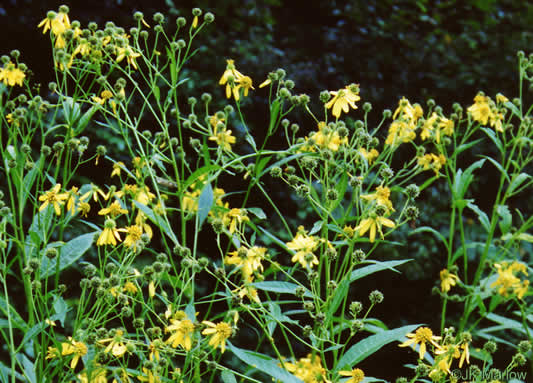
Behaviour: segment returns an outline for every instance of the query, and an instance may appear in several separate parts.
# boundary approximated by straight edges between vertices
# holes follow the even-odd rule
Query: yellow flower
[[[258,270],[263,271],[263,267],[261,262],[265,257],[267,249],[263,247],[254,246],[250,249],[242,248],[233,252],[229,253],[232,257],[226,256],[224,262],[224,263],[237,266],[241,268],[242,275],[244,280],[249,281],[253,280],[253,275],[254,271]]]
[[[262,88],[271,84],[272,82],[273,81],[269,78],[266,79],[266,80],[262,82],[259,86],[259,88]]]
[[[371,243],[375,242],[376,230],[380,233],[380,235],[383,240],[384,236],[382,230],[382,225],[391,228],[395,228],[395,223],[391,220],[382,216],[375,215],[368,218],[362,220],[358,226],[354,228],[354,231],[359,231],[359,236],[363,236],[369,230],[369,238]]]
[[[137,225],[132,225],[134,226],[129,226],[124,229],[127,234],[124,241],[124,245],[125,245],[129,248],[133,248],[134,251],[136,251],[138,246],[141,242],[141,237],[143,233],[142,229],[141,227]]]
[[[467,110],[471,115],[474,121],[480,122],[482,125],[486,125],[491,118],[494,116],[489,103],[490,101],[489,97],[479,93],[474,97],[474,104],[470,106]]]
[[[88,214],[90,210],[90,204],[86,202],[79,202],[78,206],[77,208],[80,213],[82,216],[83,217],[87,217]]]
[[[373,148],[369,151],[368,151],[364,148],[359,148],[359,151],[362,156],[367,160],[368,164],[372,164],[377,157],[379,156],[379,152],[375,149]]]
[[[118,63],[122,61],[125,57],[127,59],[127,63],[137,70],[138,68],[135,59],[141,56],[141,54],[139,53],[134,51],[134,50],[131,46],[127,45],[126,46],[118,48],[117,49],[117,55],[115,61]]]
[[[338,151],[340,146],[348,143],[348,137],[341,138],[336,130],[330,128],[326,126],[325,122],[319,122],[318,127],[318,131],[313,133],[310,137],[316,145],[317,145],[321,148],[326,148],[334,152]]]
[[[308,236],[305,230],[300,226],[296,235],[293,240],[287,243],[286,244],[288,249],[295,251],[295,253],[291,259],[292,262],[299,262],[303,268],[307,268],[308,264],[311,268],[315,265],[319,264],[317,257],[313,253],[320,243],[318,239],[312,236]]]
[[[236,137],[232,136],[232,132],[231,130],[227,130],[225,129],[219,132],[218,133],[215,127],[214,133],[209,138],[209,140],[214,141],[224,150],[229,151],[231,151],[231,145],[236,143]]]
[[[526,276],[528,275],[526,264],[514,261],[511,263],[505,261],[494,265],[498,274],[498,278],[492,283],[490,287],[498,287],[498,294],[506,297],[513,293],[516,294],[519,299],[522,299],[529,287],[529,280],[522,281],[517,275],[521,273]]]
[[[252,79],[248,76],[243,76],[234,82],[238,85],[233,87],[233,92],[234,98],[237,102],[240,98],[240,90],[242,87],[243,91],[243,94],[245,97],[248,96],[249,89],[254,89],[252,83]]]
[[[343,376],[347,376],[352,377],[343,383],[361,383],[364,379],[365,376],[363,371],[358,368],[356,368],[350,371],[339,371],[339,375]]]
[[[328,109],[333,107],[332,111],[332,115],[339,119],[341,114],[341,110],[348,114],[350,106],[353,109],[357,109],[357,107],[354,103],[360,100],[359,93],[359,86],[356,84],[352,84],[337,91],[330,91],[330,94],[334,97],[324,105]]]
[[[74,354],[74,358],[71,360],[70,367],[75,370],[80,358],[85,355],[88,351],[87,346],[82,342],[75,341],[72,337],[67,338],[70,341],[61,343],[61,355],[63,356],[70,355]]]
[[[77,375],[77,377],[80,381],[82,383],[107,383],[107,379],[106,376],[107,372],[105,368],[99,367],[95,368],[93,368],[90,372],[84,371],[81,373]]]
[[[438,175],[441,168],[446,162],[446,157],[442,154],[438,155],[431,153],[418,157],[418,165],[423,167],[423,170],[428,170],[433,169],[436,175]]]
[[[144,205],[148,205],[155,197],[155,194],[151,193],[149,187],[145,185],[146,186],[139,187],[137,188],[135,193],[134,194],[134,200]]]
[[[100,97],[96,96],[94,96],[93,95],[92,100],[101,105],[103,105],[106,101],[107,100],[113,97],[113,93],[112,92],[108,90],[105,90],[101,92]],[[121,162],[118,163],[121,164],[124,166],[125,165]],[[115,165],[114,164],[113,169],[115,169]]]
[[[150,370],[144,367],[142,367],[142,371],[145,376],[141,375],[137,375],[137,379],[142,382],[155,383],[160,383],[161,381],[161,377]]]
[[[226,85],[226,98],[230,98],[232,93],[232,89],[235,85],[235,83],[239,81],[244,75],[235,69],[234,60],[230,59],[226,60],[227,64],[226,69],[223,74],[219,81],[219,85]]]
[[[406,334],[406,337],[410,338],[410,339],[400,344],[399,347],[405,347],[411,345],[414,350],[415,345],[420,344],[419,353],[419,358],[423,359],[426,352],[427,347],[426,343],[430,343],[437,349],[441,349],[441,346],[435,342],[442,338],[438,336],[434,336],[432,330],[427,327],[421,327],[416,330],[415,334],[411,333]]]
[[[23,81],[26,75],[23,71],[14,64],[9,62],[4,65],[4,67],[0,69],[0,81],[4,82],[4,84],[12,87],[16,85],[23,86]]]
[[[202,331],[202,335],[207,335],[211,337],[208,344],[216,349],[220,346],[222,354],[225,350],[225,343],[228,338],[232,335],[232,328],[230,324],[223,322],[219,322],[218,324],[208,321],[201,322],[208,327]]]
[[[78,196],[78,187],[73,186],[69,192],[68,191],[69,197],[67,203],[67,212],[71,212],[73,216],[76,212],[76,205],[75,207],[76,200]]]
[[[119,215],[128,213],[128,209],[123,209],[119,201],[115,200],[109,207],[101,209],[98,213],[100,215],[110,215],[114,218]]]
[[[127,347],[123,340],[124,331],[117,329],[114,337],[102,339],[97,341],[98,344],[104,344],[108,343],[107,347],[105,348],[104,352],[107,353],[111,352],[115,357],[121,357],[127,352]]]
[[[39,211],[44,210],[49,204],[53,206],[55,211],[56,215],[61,215],[61,205],[63,205],[65,200],[69,197],[68,193],[58,193],[61,187],[61,184],[56,184],[52,189],[48,191],[43,195],[39,196],[39,201],[42,201],[44,203],[40,206]]]
[[[400,144],[409,142],[415,139],[418,119],[423,115],[423,111],[419,104],[411,105],[409,101],[404,97],[399,101],[399,105],[393,115],[394,121],[390,124],[388,135],[385,143],[388,145],[396,146]]]
[[[438,145],[440,143],[442,134],[449,136],[453,134],[454,126],[454,122],[446,118],[439,116],[437,113],[433,112],[432,116],[428,119],[427,119],[422,127],[422,131],[420,135],[421,139],[425,140],[429,138],[433,138]]]
[[[172,333],[165,343],[170,344],[175,349],[178,345],[189,351],[192,347],[192,337],[194,333],[195,327],[192,321],[188,319],[177,320],[175,319],[171,319],[171,324],[165,328],[165,332],[170,332]]]
[[[246,297],[251,301],[253,301],[259,304],[261,303],[261,301],[258,295],[257,289],[251,285],[249,284],[244,284],[246,285],[240,287],[234,291],[232,293],[237,294],[242,300],[245,296]]]
[[[231,234],[233,234],[237,228],[237,225],[241,226],[245,222],[250,221],[246,214],[246,210],[237,208],[233,208],[227,212],[223,214],[222,221],[225,227],[229,227],[228,229]]]
[[[125,164],[122,162],[117,162],[113,164],[113,169],[111,175],[111,177],[116,176],[120,176],[121,174],[121,170],[124,169],[125,169]]]
[[[119,230],[116,229],[116,222],[110,219],[107,219],[104,228],[101,233],[97,241],[97,246],[107,245],[111,245],[116,246],[118,241],[122,241],[119,234]]]
[[[97,186],[93,184],[91,184],[91,190],[90,190],[80,197],[80,200],[86,201],[92,197],[95,202],[99,202],[99,197],[101,197],[105,200],[108,200],[112,193],[108,193],[106,194],[102,189]]]
[[[387,208],[387,212],[395,211],[392,204],[390,200],[390,189],[381,185],[376,187],[376,192],[371,194],[363,195],[362,194],[360,198],[366,201],[375,201],[379,204],[384,206]]]
[[[450,273],[447,269],[444,269],[440,271],[441,286],[441,291],[444,292],[448,292],[451,288],[451,287],[456,285],[456,284],[459,279],[455,274]]]
[[[305,383],[331,383],[326,377],[326,370],[321,364],[321,360],[319,355],[315,354],[308,354],[306,358],[301,358],[295,363],[284,363],[285,368],[295,376],[301,379]]]
[[[71,28],[70,20],[67,13],[61,11],[57,13],[53,12],[49,12],[46,18],[41,21],[38,25],[38,28],[43,28],[43,34],[50,29],[52,34],[56,37],[55,46],[57,48],[64,48],[66,45],[66,41],[63,36],[63,34],[66,30]]]

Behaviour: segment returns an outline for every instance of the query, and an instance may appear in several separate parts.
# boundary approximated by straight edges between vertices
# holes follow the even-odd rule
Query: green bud
[[[369,299],[372,304],[378,304],[382,302],[384,298],[383,294],[378,290],[373,290],[369,295]]]
[[[165,19],[163,14],[159,12],[156,12],[153,16],[153,18],[154,22],[159,23],[163,23]]]
[[[214,13],[208,12],[204,15],[204,21],[207,23],[212,23],[215,19]]]

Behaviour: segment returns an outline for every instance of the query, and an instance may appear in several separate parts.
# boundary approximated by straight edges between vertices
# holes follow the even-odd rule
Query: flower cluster
[[[503,133],[503,122],[506,110],[504,104],[509,100],[504,96],[499,93],[496,97],[496,103],[489,97],[480,92],[474,97],[474,104],[469,107],[468,110],[473,120],[478,122],[483,125],[489,124],[492,127],[498,132]]]
[[[418,121],[423,115],[423,111],[420,105],[417,104],[413,105],[404,97],[399,101],[399,105],[393,115],[394,121],[390,124],[388,135],[385,142],[386,145],[397,146],[403,143],[411,142],[417,137],[415,132],[418,126]]]
[[[503,262],[494,264],[498,277],[491,285],[492,288],[497,288],[498,294],[507,297],[514,293],[521,300],[528,291],[530,281],[527,279],[521,280],[518,276],[521,272],[524,276],[528,276],[527,266],[525,264],[515,261],[511,262],[503,261]]]

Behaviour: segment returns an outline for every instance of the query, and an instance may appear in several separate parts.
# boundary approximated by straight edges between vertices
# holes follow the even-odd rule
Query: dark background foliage
[[[319,92],[324,89],[335,90],[351,82],[360,83],[362,100],[373,103],[370,124],[380,120],[383,108],[394,109],[402,96],[423,105],[428,98],[433,98],[449,114],[453,101],[468,106],[479,89],[493,97],[498,91],[511,98],[518,96],[516,51],[529,49],[533,42],[533,4],[519,0],[428,0],[378,1],[258,0],[139,1],[115,0],[69,1],[71,19],[79,19],[83,25],[95,20],[101,28],[108,19],[125,28],[133,26],[133,11],[142,11],[149,23],[154,12],[159,11],[168,16],[167,23],[171,29],[177,15],[187,16],[190,22],[192,7],[215,13],[215,21],[200,38],[202,53],[191,60],[188,73],[191,95],[199,96],[204,90],[223,100],[223,91],[216,83],[225,67],[225,58],[234,58],[239,70],[253,78],[256,85],[263,81],[270,70],[282,67],[296,84],[295,93],[308,93],[317,107]],[[411,238],[407,246],[388,255],[416,259],[402,277],[386,273],[372,277],[370,285],[359,285],[353,297],[365,302],[368,293],[377,287],[385,293],[385,300],[374,314],[392,327],[408,323],[424,323],[437,327],[438,298],[430,295],[439,271],[444,266],[441,251],[432,239],[419,237]],[[0,46],[4,55],[12,49],[21,49],[23,60],[35,74],[32,80],[45,84],[53,79],[49,36],[42,35],[36,26],[49,10],[57,10],[62,1],[6,0],[0,6]],[[400,367],[384,371],[383,360],[397,359],[399,353],[403,362],[414,361],[414,356],[400,350],[395,345],[386,348],[362,365],[369,375],[391,378],[408,372]],[[267,118],[265,92],[254,91],[245,107],[250,126],[259,141]],[[316,128],[309,117],[301,116],[300,125],[304,134]],[[480,191],[486,186],[490,190],[491,174],[485,172],[478,183]],[[422,196],[427,200],[438,201],[441,191],[434,189]],[[481,207],[490,208],[491,198],[486,193],[478,196]],[[508,350],[504,350],[497,367],[504,366],[509,360]],[[426,211],[433,222],[445,222],[447,217],[438,220],[433,211]],[[421,224],[429,223],[422,213]]]

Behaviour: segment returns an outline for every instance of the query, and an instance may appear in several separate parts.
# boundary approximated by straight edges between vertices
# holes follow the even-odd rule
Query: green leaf
[[[223,372],[222,370],[221,376],[223,383],[237,383],[237,381],[234,374],[230,371],[228,370],[224,370]]]
[[[446,249],[448,248],[448,244],[444,236],[438,231],[428,226],[422,226],[418,228],[417,228],[409,233],[409,236],[413,235],[418,233],[429,232],[433,234],[445,245]]]
[[[251,285],[260,290],[273,292],[280,293],[285,293],[295,295],[296,288],[303,288],[303,287],[293,283],[288,282],[276,281],[263,281],[261,282],[255,282],[251,284]],[[305,289],[304,296],[307,297],[313,297],[312,293],[308,289],[304,288]]]
[[[499,222],[499,226],[502,233],[504,235],[510,230],[512,223],[512,216],[510,211],[507,205],[497,205],[497,212],[498,214],[501,219]]]
[[[395,271],[394,267],[401,265],[407,262],[411,261],[411,259],[404,259],[406,260],[394,261],[390,261],[382,262],[376,261],[375,264],[363,267],[353,271],[352,272],[349,279],[350,283],[354,281],[362,278],[368,275],[384,270],[391,270],[395,272],[400,272],[396,270]]]
[[[61,296],[56,296],[54,301],[53,306],[55,313],[56,313],[54,317],[58,320],[60,321],[62,327],[66,327],[64,323],[66,318],[66,314],[70,311],[70,307],[69,307]]]
[[[4,298],[0,296],[0,310],[5,318],[8,318],[8,309],[9,311],[9,317],[11,321],[11,325],[23,331],[26,331],[28,327],[26,323],[18,313],[13,306],[10,305]]]
[[[517,176],[513,175],[512,181],[511,181],[509,186],[507,192],[509,196],[513,195],[515,190],[519,188],[519,186],[525,181],[532,177],[531,176],[525,173],[521,173]]]
[[[460,169],[457,171],[454,182],[453,186],[454,196],[455,199],[462,199],[464,196],[468,187],[473,180],[473,174],[474,170],[482,167],[486,159],[482,159],[475,162],[468,167],[464,172]]]
[[[198,200],[198,209],[197,214],[198,224],[197,228],[200,228],[207,217],[210,211],[214,201],[214,197],[213,190],[209,182],[207,182],[204,186]]]
[[[23,211],[28,197],[30,195],[33,185],[38,174],[40,174],[40,170],[41,164],[43,157],[41,157],[31,170],[24,176],[23,185],[23,189],[18,191],[22,196],[20,210]]]
[[[501,141],[494,130],[484,127],[482,127],[481,130],[485,132],[488,137],[492,140],[497,147],[500,152],[501,153],[505,152],[504,151],[503,145]]]
[[[487,232],[490,232],[490,222],[488,217],[486,213],[485,213],[474,204],[472,203],[468,203],[467,207],[474,211],[477,215],[480,222],[484,228]]]
[[[174,233],[170,227],[168,223],[162,216],[154,214],[153,210],[145,205],[139,202],[134,200],[133,203],[152,221],[155,225],[159,227],[160,231],[167,235],[173,242],[174,244],[178,243],[177,239]]]
[[[6,366],[3,362],[0,362],[0,381],[3,383],[7,383],[12,381],[7,379],[12,377],[14,376],[19,381],[24,381],[24,377],[18,372],[16,371],[12,371],[11,367]]]
[[[274,378],[280,380],[285,383],[302,383],[302,381],[281,367],[279,361],[263,354],[238,348],[229,342],[228,343],[228,349],[238,358],[251,367],[255,368],[264,373],[269,375]]]
[[[508,101],[504,103],[505,107],[509,109],[514,115],[521,119],[521,114],[519,110],[511,101]]]
[[[40,274],[41,280],[55,273],[57,269],[60,271],[68,267],[78,260],[92,245],[96,232],[84,234],[79,236],[66,243],[58,248],[59,252],[58,257],[51,259],[44,257],[42,259],[40,269],[41,269]],[[57,261],[59,260],[59,266],[57,266]]]
[[[486,317],[486,318],[503,326],[503,329],[511,329],[516,330],[524,334],[526,334],[526,330],[521,322],[511,319],[505,317],[497,314],[491,313],[489,313]],[[527,328],[528,332],[527,333],[531,334],[533,331],[530,327]]]
[[[28,232],[29,235],[26,238],[25,247],[25,251],[28,256],[33,256],[33,253],[39,249],[42,243],[46,241],[47,235],[51,224],[54,211],[53,207],[50,205],[43,210],[37,212],[33,218],[33,220]]]
[[[314,222],[313,226],[309,232],[309,235],[313,235],[319,232],[321,229],[324,223],[322,220],[321,220]]]
[[[268,131],[268,135],[271,135],[274,131],[277,125],[280,108],[280,101],[277,99],[275,99],[270,109],[270,119]]]
[[[384,346],[395,341],[401,341],[407,333],[412,332],[421,325],[411,325],[405,326],[391,330],[384,331],[368,337],[353,345],[341,358],[335,367],[333,372],[336,373],[341,370],[351,370],[353,366],[365,359],[376,352]]]
[[[327,315],[330,319],[335,313],[342,302],[346,297],[348,293],[350,282],[348,279],[343,279],[337,287],[333,293],[333,299],[329,305]]]
[[[100,105],[94,105],[90,108],[80,117],[75,126],[75,136],[80,135],[90,122],[93,116],[100,107]]]
[[[478,144],[483,141],[483,139],[479,139],[469,142],[465,143],[456,148],[454,152],[453,153],[453,157],[457,157],[460,153]]]
[[[198,169],[195,171],[188,177],[183,186],[183,191],[185,190],[194,183],[201,177],[205,174],[210,172],[214,172],[220,169],[221,169],[221,167],[217,165],[208,165]]]
[[[267,217],[263,210],[260,208],[247,208],[246,210],[248,211],[260,219],[266,219]]]
[[[496,167],[505,178],[507,182],[511,182],[510,181],[509,177],[506,171],[502,166],[500,163],[488,156],[483,155],[479,155],[482,157],[488,160]]]

